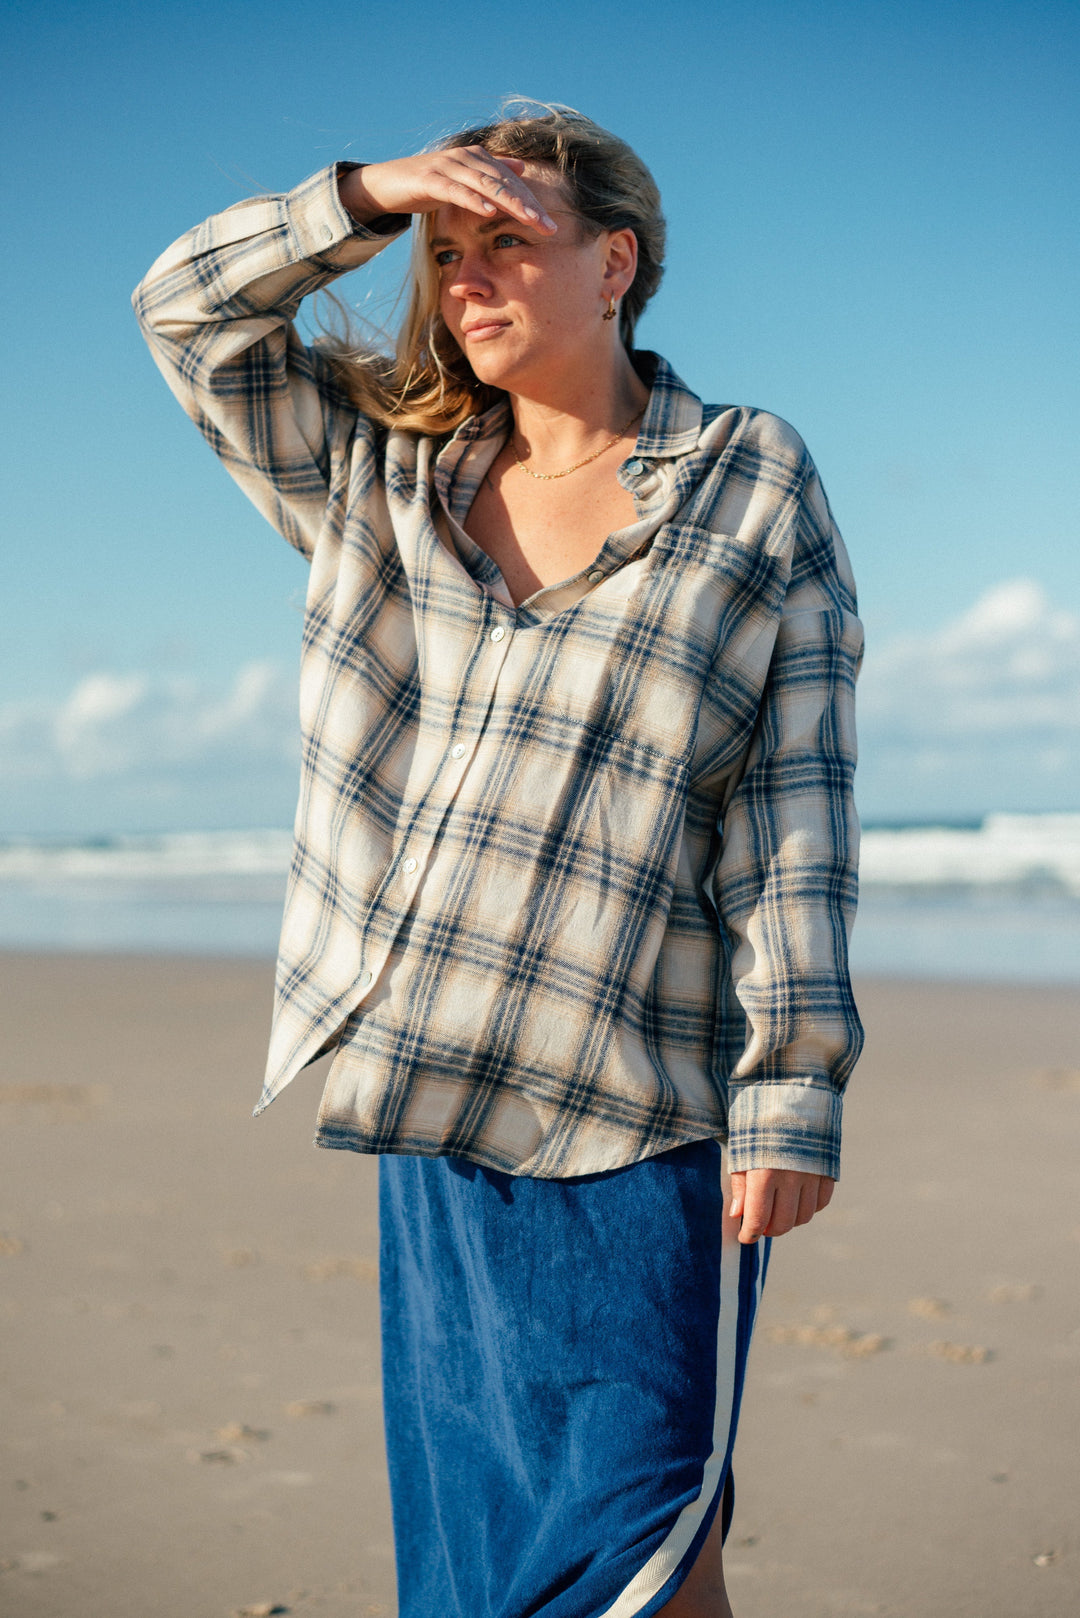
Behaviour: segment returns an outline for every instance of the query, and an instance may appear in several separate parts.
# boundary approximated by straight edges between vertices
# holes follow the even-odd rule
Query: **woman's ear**
[[[638,246],[635,232],[630,227],[610,233],[608,238],[603,279],[603,293],[606,298],[610,293],[617,301],[623,297],[633,283],[636,272],[638,259]]]

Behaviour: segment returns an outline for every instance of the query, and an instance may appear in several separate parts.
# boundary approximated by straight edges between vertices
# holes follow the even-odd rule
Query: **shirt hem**
[[[364,1155],[383,1156],[455,1157],[515,1177],[558,1180],[568,1180],[628,1167],[679,1147],[711,1139],[726,1147],[728,1140],[726,1128],[703,1124],[687,1126],[686,1130],[650,1140],[646,1145],[635,1150],[628,1145],[625,1154],[613,1152],[598,1155],[595,1161],[585,1161],[591,1154],[575,1152],[573,1166],[559,1172],[549,1170],[533,1171],[504,1154],[483,1151],[475,1146],[464,1145],[451,1147],[440,1142],[403,1141],[381,1142],[363,1132],[338,1125],[318,1127],[312,1144],[319,1149],[349,1151]]]

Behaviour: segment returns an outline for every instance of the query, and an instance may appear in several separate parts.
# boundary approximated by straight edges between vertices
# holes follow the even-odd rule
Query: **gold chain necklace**
[[[561,471],[546,474],[533,471],[524,464],[517,454],[511,436],[511,446],[517,467],[535,480],[552,480],[564,477],[596,459],[616,444],[634,422],[644,414],[644,410],[639,410],[630,419],[608,442],[595,452],[569,467]]]

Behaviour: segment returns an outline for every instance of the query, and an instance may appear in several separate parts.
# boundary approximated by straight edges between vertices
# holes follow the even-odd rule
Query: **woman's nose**
[[[493,290],[493,284],[482,256],[476,253],[465,253],[454,266],[450,276],[448,289],[451,295],[460,299],[489,296]]]

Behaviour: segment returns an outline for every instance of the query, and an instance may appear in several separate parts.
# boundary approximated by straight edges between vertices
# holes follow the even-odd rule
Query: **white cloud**
[[[871,638],[859,694],[863,795],[875,814],[964,813],[1006,807],[1037,809],[1080,805],[1080,615],[1054,603],[1039,582],[1021,577],[990,588],[959,616],[926,634],[899,636],[877,647]]]
[[[1044,589],[1032,580],[1018,579],[993,587],[957,618],[925,636],[902,636],[879,648],[870,647],[860,691],[863,725],[882,735],[901,735],[930,742],[952,739],[1039,737],[1043,746],[1080,734],[1080,616],[1053,605]]]
[[[65,705],[65,718],[74,725],[107,721],[127,712],[141,699],[146,690],[147,682],[144,676],[119,677],[111,674],[97,674],[86,678],[77,686]]]
[[[196,677],[102,671],[83,677],[62,700],[20,700],[0,705],[0,776],[5,784],[6,829],[31,830],[71,824],[83,817],[89,826],[201,825],[239,819],[261,824],[287,821],[297,782],[298,736],[296,676],[266,661],[243,664],[230,679],[216,684]]]
[[[51,704],[40,701],[12,702],[0,707],[0,767],[8,778],[66,777],[79,780],[173,768],[266,758],[285,761],[296,756],[296,697],[294,684],[270,663],[250,663],[241,667],[228,685],[220,689],[195,679],[96,673],[82,679],[65,699]]]

